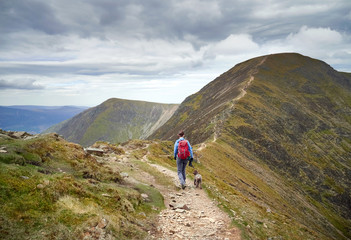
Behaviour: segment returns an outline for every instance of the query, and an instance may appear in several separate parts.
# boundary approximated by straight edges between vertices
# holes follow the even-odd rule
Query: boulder
[[[18,131],[20,132],[11,132],[11,137],[19,139],[22,139],[28,136],[32,136],[32,135],[28,133],[23,131]]]
[[[149,196],[147,194],[143,193],[142,192],[141,197],[142,197],[144,201],[150,201],[149,198]]]
[[[87,153],[99,156],[103,156],[104,152],[104,150],[97,148],[90,148],[92,147],[84,149]]]
[[[108,224],[108,220],[107,220],[103,218],[103,219],[100,220],[97,226],[98,228],[102,229],[106,228],[107,224]]]
[[[0,147],[0,153],[7,153],[7,151],[5,147]]]

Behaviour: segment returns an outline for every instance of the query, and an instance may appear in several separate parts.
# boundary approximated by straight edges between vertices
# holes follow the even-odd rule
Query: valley
[[[73,106],[28,106],[24,105],[24,106],[19,105],[17,106],[0,106],[0,129],[11,131],[24,131],[35,134],[38,134],[44,131],[53,125],[54,125],[66,120],[87,109],[89,107]]]

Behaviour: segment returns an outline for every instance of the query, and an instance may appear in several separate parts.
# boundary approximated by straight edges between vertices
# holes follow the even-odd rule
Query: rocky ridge
[[[231,194],[242,194],[250,201],[265,209],[272,209],[276,214],[290,218],[289,229],[283,224],[275,229],[281,228],[281,236],[290,237],[296,233],[318,239],[347,239],[351,237],[350,219],[351,205],[351,177],[351,146],[350,142],[351,130],[350,114],[351,110],[351,74],[338,72],[322,61],[293,53],[286,53],[258,57],[239,64],[217,78],[198,92],[188,97],[179,107],[170,120],[153,134],[150,138],[175,139],[178,131],[184,129],[187,137],[193,144],[202,143],[201,162],[206,169],[212,173],[206,177],[215,176],[218,185],[223,181],[221,188],[228,189],[225,199],[234,199]],[[250,228],[254,235],[261,235],[260,225],[256,229]],[[251,227],[255,222],[253,217],[248,223]],[[232,208],[236,205],[230,202],[225,205]],[[287,222],[282,217],[280,221]]]

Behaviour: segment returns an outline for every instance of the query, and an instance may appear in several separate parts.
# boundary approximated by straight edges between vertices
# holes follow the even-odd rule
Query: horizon
[[[13,1],[0,2],[0,102],[1,106],[18,105],[57,106],[73,105],[78,106],[96,106],[108,99],[113,98],[169,104],[179,104],[188,96],[195,93],[217,77],[237,64],[255,57],[271,54],[294,52],[326,62],[336,70],[342,72],[351,72],[351,2],[347,0],[307,1],[284,2],[273,0],[269,4],[254,0],[245,1],[211,0],[204,2],[198,0],[157,2],[149,3],[138,0],[133,2],[115,1],[109,0],[101,2],[72,1],[17,0]]]
[[[26,105],[27,104],[9,105],[0,105],[0,107],[46,107],[50,108],[61,107],[73,107],[86,108],[90,108],[95,107],[109,100],[113,99],[117,99],[127,101],[131,101],[144,102],[160,104],[176,105],[180,105],[182,103],[168,103],[156,102],[141,100],[129,99],[125,99],[116,97],[112,97],[112,98],[107,99],[102,102],[98,103],[97,105],[91,106],[70,105],[34,105],[30,104]]]

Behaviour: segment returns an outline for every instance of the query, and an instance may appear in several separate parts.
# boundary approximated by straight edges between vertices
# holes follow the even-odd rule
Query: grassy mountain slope
[[[191,138],[194,143],[200,143],[210,137],[215,131],[215,124],[217,121],[217,115],[228,109],[228,105],[230,102],[241,94],[241,90],[247,83],[247,81],[254,72],[262,59],[258,58],[238,65],[234,68],[224,73],[213,81],[208,84],[197,93],[187,97],[177,110],[169,121],[155,132],[150,138],[157,138],[170,140],[175,138],[180,129],[182,129],[186,132],[188,137]]]
[[[223,199],[223,206],[229,209],[236,209],[236,213],[246,221],[242,224],[250,226],[250,236],[268,237],[270,232],[288,239],[351,239],[351,118],[351,74],[338,72],[323,62],[297,54],[277,54],[256,58],[239,64],[213,81],[197,93],[186,99],[180,106],[172,118],[151,137],[165,139],[176,139],[176,134],[180,129],[184,129],[189,140],[195,144],[205,141],[205,146],[199,153],[202,170],[209,182],[214,182]],[[266,227],[258,223],[255,219],[267,219]]]
[[[136,101],[117,99],[110,99],[93,108],[91,108],[60,124],[48,130],[49,133],[54,131],[63,136],[68,140],[74,142],[79,143],[85,146],[90,145],[97,141],[123,142],[132,139],[146,138],[148,136],[170,118],[178,105],[174,104],[164,104]]]

